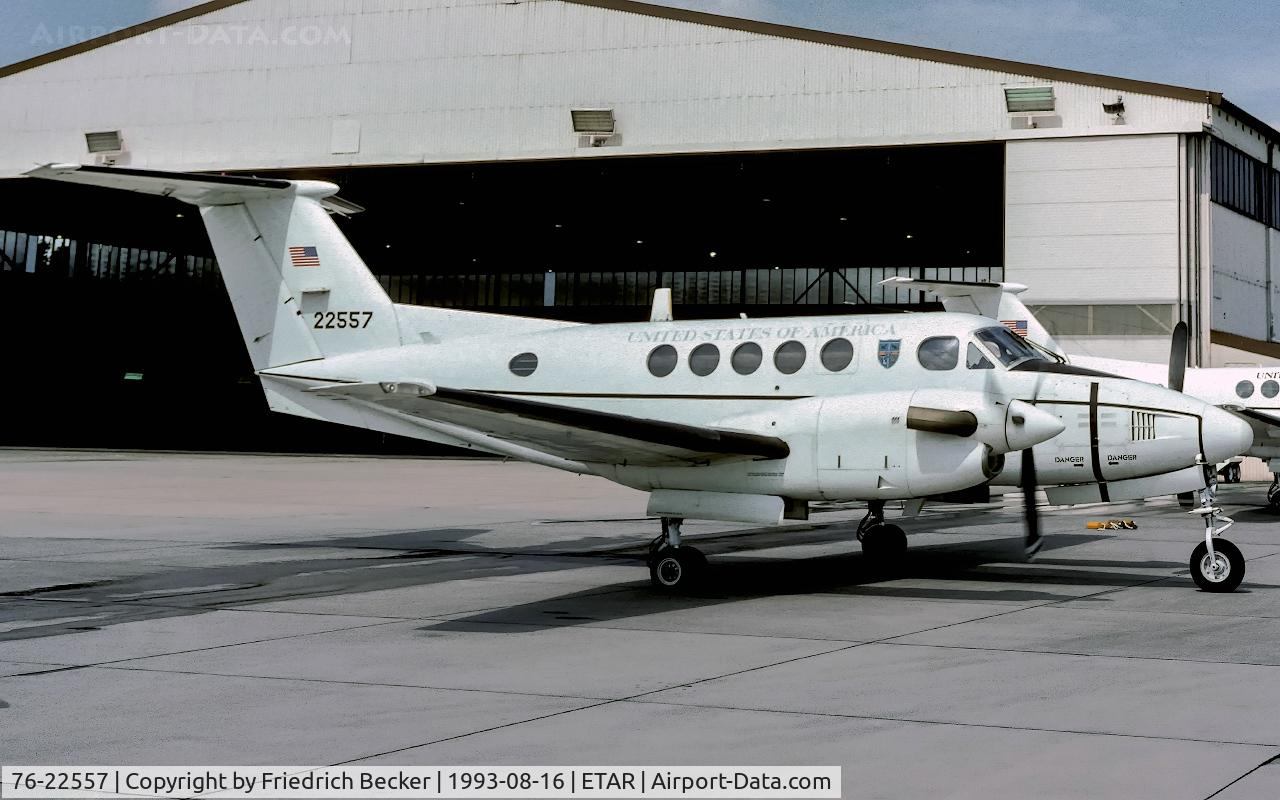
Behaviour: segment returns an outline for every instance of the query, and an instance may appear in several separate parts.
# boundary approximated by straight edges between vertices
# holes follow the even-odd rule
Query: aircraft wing
[[[446,423],[564,459],[586,463],[643,466],[661,466],[677,464],[703,464],[722,459],[779,459],[790,454],[786,443],[775,437],[643,418],[524,399],[496,393],[441,387],[422,381],[398,381],[392,382],[327,384],[306,389],[309,393],[346,400],[388,413],[415,418],[425,423]]]

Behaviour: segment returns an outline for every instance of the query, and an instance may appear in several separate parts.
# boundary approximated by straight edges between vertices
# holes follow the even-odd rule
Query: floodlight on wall
[[[1125,120],[1125,106],[1122,97],[1117,96],[1115,103],[1103,103],[1103,108],[1105,114],[1112,115],[1115,119],[1115,124],[1124,124]]]
[[[118,153],[123,149],[122,134],[118,131],[90,132],[84,133],[89,154]]]
[[[1007,110],[1009,114],[1020,114],[1053,112],[1055,108],[1055,100],[1052,86],[1044,87],[1006,87],[1004,91]]]
[[[86,132],[85,137],[88,153],[93,155],[95,163],[100,166],[116,166],[128,162],[120,130],[114,131]]]
[[[609,108],[586,108],[582,109],[571,109],[571,116],[574,132],[579,135],[580,146],[600,146],[610,143],[616,136],[616,121],[613,109]]]

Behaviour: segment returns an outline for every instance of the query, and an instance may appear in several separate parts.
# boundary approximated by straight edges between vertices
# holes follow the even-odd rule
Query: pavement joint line
[[[1155,661],[1223,665],[1231,665],[1274,668],[1280,667],[1280,663],[1270,663],[1157,656],[1096,653],[1032,649],[990,647],[891,641],[876,642],[892,646],[930,648],[954,650],[967,650],[979,652],[1036,654],[1043,655],[1147,661]]]
[[[853,643],[815,653],[784,659],[770,663],[742,669],[606,701],[575,709],[571,709],[492,727],[358,757],[339,762],[329,766],[338,766],[416,749],[519,725],[613,704],[630,702],[659,693],[727,678],[841,652],[899,637],[895,636],[868,642]],[[929,632],[962,623],[954,623],[918,630],[902,636]],[[979,618],[991,618],[1021,611],[1026,609],[1021,607]],[[1047,604],[1028,606],[1037,607]]]
[[[479,693],[483,694],[523,696],[540,698],[597,701],[606,701],[614,698],[596,696],[508,690],[441,686],[373,681],[363,681],[291,676],[258,675],[239,673],[213,672],[112,664],[108,663],[94,668],[108,670],[131,672],[274,681],[327,684],[379,688],[416,689],[431,691]]]
[[[132,547],[103,550],[90,550],[57,554],[59,558],[144,552],[149,550],[178,548],[200,546],[194,543],[182,542],[178,543],[163,544],[140,547]],[[38,561],[43,559],[19,556],[2,556],[0,560],[27,561],[33,560]],[[29,537],[44,541],[56,541],[58,540],[39,537]]]
[[[1219,795],[1227,789],[1271,763],[1280,758],[1280,754],[1270,758],[1257,765],[1204,798],[1204,800],[1209,800]]]
[[[868,644],[873,640],[855,639],[844,639],[824,637],[811,637],[715,631],[675,630],[655,628],[624,627],[605,625],[596,625],[585,622],[570,621],[566,622],[551,621],[545,622],[513,622],[480,620],[467,622],[477,625],[542,628],[570,628],[628,633],[659,633],[663,634],[770,639],[782,641],[800,641],[854,644]],[[464,621],[451,616],[446,618],[435,618],[444,623]]]
[[[1138,609],[1118,607],[1101,607],[1083,606],[1067,607],[1063,606],[1054,610],[1075,611],[1096,611],[1102,613],[1127,614],[1154,614],[1176,616],[1189,616],[1245,620],[1267,620],[1280,619],[1280,614],[1273,615],[1255,614],[1234,614],[1179,610],[1171,611],[1156,609]]]
[[[743,711],[747,712],[865,720],[931,725],[1080,735],[1127,738],[1161,741],[1173,741],[1268,748],[1280,747],[1280,744],[1268,742],[1255,742],[1146,734],[1005,724],[970,722],[865,714],[723,705],[719,704],[687,703],[657,700],[633,701],[640,705],[657,705],[715,710]]]
[[[205,652],[244,645],[257,644],[340,632],[396,624],[402,624],[403,620],[387,620],[364,625],[349,626],[320,631],[314,631],[239,642],[226,643],[207,647],[197,648],[118,659],[113,659],[86,664],[71,665],[63,669],[32,673],[23,673],[23,675],[35,675],[63,671],[103,667],[135,661],[201,652]]]

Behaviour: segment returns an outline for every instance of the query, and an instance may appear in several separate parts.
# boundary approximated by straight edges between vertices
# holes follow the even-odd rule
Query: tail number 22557
[[[327,311],[325,312],[314,312],[314,329],[340,329],[367,328],[373,316],[373,311]]]

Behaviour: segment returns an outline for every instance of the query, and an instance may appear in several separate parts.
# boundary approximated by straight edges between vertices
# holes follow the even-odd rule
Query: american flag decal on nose
[[[1010,331],[1024,338],[1028,336],[1028,324],[1027,320],[1002,320],[1002,324],[1006,326]]]
[[[320,263],[317,248],[313,246],[297,246],[288,248],[293,267],[319,267]]]

